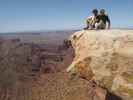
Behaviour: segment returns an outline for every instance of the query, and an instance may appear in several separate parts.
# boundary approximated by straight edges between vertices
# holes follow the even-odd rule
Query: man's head
[[[105,9],[101,9],[100,12],[101,15],[105,15]]]
[[[93,9],[92,12],[94,15],[98,15],[98,10],[97,9]]]

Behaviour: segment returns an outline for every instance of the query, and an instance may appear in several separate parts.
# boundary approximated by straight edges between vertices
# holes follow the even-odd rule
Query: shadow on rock
[[[121,100],[123,99],[109,92],[107,92],[106,97],[106,99],[104,100]]]

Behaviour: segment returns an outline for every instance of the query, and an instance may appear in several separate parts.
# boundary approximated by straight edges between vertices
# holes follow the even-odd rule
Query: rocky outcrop
[[[104,88],[125,100],[133,100],[133,30],[87,30],[83,30],[75,33],[68,39],[71,41],[72,45],[75,50],[75,57],[71,65],[68,67],[67,72],[71,73],[73,75],[78,75],[89,80],[93,80],[100,86]]]

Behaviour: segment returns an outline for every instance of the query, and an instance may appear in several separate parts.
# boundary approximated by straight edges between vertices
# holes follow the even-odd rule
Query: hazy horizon
[[[78,29],[60,29],[54,30],[56,29],[51,30],[53,29],[47,30],[28,30],[16,31],[4,32],[0,32],[0,34],[3,34],[14,33],[12,34],[17,33],[39,33],[52,32],[59,32],[64,31],[62,32],[67,31],[65,32],[70,31],[75,31],[82,30],[82,28]],[[114,27],[110,29],[119,29],[124,30],[122,29],[127,30],[133,30],[133,27]]]
[[[112,23],[112,27],[127,28],[133,28],[133,13],[130,13],[133,11],[132,0],[122,0],[124,1],[116,0],[109,0],[111,1],[105,0],[100,1],[98,0],[84,0],[80,1],[74,0],[60,0],[56,1],[50,0],[22,0],[3,0],[5,1],[0,1],[0,10],[1,14],[0,21],[0,33],[15,32],[19,32],[36,31],[53,30],[51,31],[58,30],[73,30],[82,29],[85,25],[85,20],[87,16],[91,15],[91,11],[94,7],[99,9],[104,8],[108,11],[107,12],[110,17]]]

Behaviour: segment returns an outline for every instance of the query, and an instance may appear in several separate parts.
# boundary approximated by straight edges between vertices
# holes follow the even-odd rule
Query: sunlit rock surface
[[[108,89],[111,92],[122,98],[124,100],[133,100],[133,30],[85,30],[74,33],[70,38],[69,38],[75,51],[75,57],[72,63],[68,68],[67,71],[72,74],[74,75],[76,74],[88,80],[95,80],[97,84],[104,88]]]

